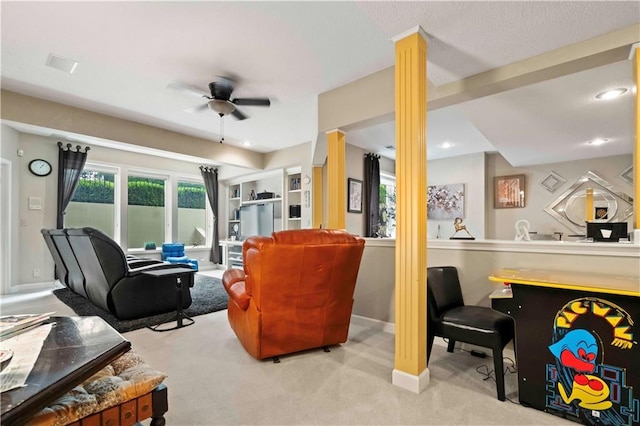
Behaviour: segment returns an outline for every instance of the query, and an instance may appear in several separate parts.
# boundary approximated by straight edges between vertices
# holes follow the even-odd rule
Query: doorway
[[[8,294],[11,284],[11,197],[11,162],[0,157],[0,294]]]

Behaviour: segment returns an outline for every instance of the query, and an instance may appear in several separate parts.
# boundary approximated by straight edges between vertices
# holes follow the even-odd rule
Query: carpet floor
[[[95,305],[83,297],[66,288],[54,290],[54,295],[73,310],[78,316],[98,316],[102,318],[120,333],[126,332],[168,322],[174,318],[175,312],[166,313],[132,320],[120,320],[110,313]],[[222,310],[227,308],[228,296],[222,285],[221,280],[217,278],[195,274],[194,285],[191,289],[192,305],[184,311],[189,318]]]

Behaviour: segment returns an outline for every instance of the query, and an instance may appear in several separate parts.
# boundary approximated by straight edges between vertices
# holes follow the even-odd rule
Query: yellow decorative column
[[[327,132],[327,147],[328,151],[327,160],[327,191],[328,217],[327,228],[332,229],[346,229],[346,173],[345,169],[346,157],[345,133],[337,129]]]
[[[429,374],[426,365],[426,322],[427,212],[427,143],[426,139],[427,85],[426,65],[427,57],[426,35],[420,26],[394,38],[396,55],[395,60],[395,112],[396,134],[396,202],[395,301],[395,367],[391,376],[394,385],[419,393],[425,388],[429,380]]]
[[[594,205],[593,188],[586,188],[585,191],[586,195],[585,202],[585,222],[593,222],[595,216],[594,209]]]
[[[312,221],[312,228],[320,228],[323,222],[323,166],[313,166],[313,198]]]
[[[635,122],[635,127],[634,132],[635,140],[633,154],[633,197],[634,201],[633,206],[634,222],[633,220],[634,234],[634,240],[635,244],[640,244],[640,220],[639,216],[640,212],[640,127],[640,93],[637,92],[640,90],[640,43],[634,44],[630,55],[633,63],[633,77],[636,89],[635,94],[635,110],[634,114]]]

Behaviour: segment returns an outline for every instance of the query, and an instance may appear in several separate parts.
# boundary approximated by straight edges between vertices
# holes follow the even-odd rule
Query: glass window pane
[[[64,226],[69,228],[84,227],[86,226],[98,229],[110,237],[114,239],[115,221],[115,206],[114,202],[115,186],[115,174],[102,172],[85,168],[81,174],[79,182],[73,197],[67,208],[64,217]]]
[[[378,235],[384,238],[395,238],[396,224],[396,212],[395,181],[388,179],[381,179],[380,190],[380,201],[379,222]]]
[[[128,227],[127,246],[130,248],[144,248],[146,243],[150,242],[155,243],[156,247],[160,247],[165,240],[165,180],[152,178],[128,176]]]
[[[177,185],[178,197],[177,229],[178,233],[178,242],[183,243],[187,246],[197,246],[206,244],[206,236],[205,232],[206,226],[206,196],[204,184],[178,181]]]

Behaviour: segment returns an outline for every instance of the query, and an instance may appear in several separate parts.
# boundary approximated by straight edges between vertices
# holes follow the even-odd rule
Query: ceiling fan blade
[[[167,85],[167,88],[174,90],[180,91],[186,94],[199,97],[208,97],[207,93],[191,86],[184,83],[178,82],[172,82]]]
[[[247,116],[236,108],[231,114],[236,118],[239,120],[243,120],[247,118]]]
[[[231,101],[234,104],[242,106],[270,106],[270,99],[268,98],[236,98]]]
[[[185,112],[191,113],[195,113],[202,112],[208,109],[208,105],[206,103],[200,105],[184,109]]]

